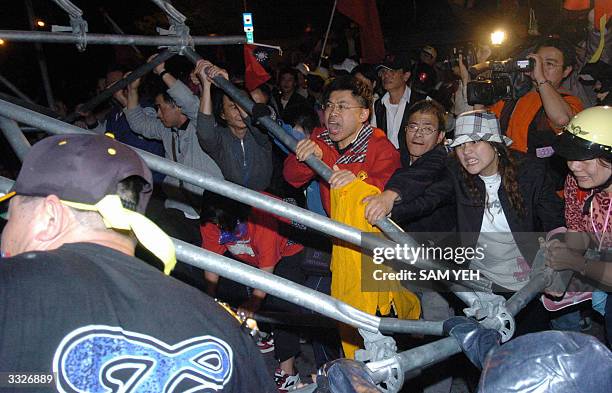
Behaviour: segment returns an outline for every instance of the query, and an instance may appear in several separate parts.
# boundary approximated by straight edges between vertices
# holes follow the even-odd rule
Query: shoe
[[[274,377],[277,388],[280,393],[284,393],[293,390],[297,389],[298,386],[300,382],[299,372],[294,375],[290,375],[279,368],[275,369]]]
[[[275,348],[274,341],[273,337],[271,335],[266,338],[262,338],[258,340],[256,344],[260,352],[263,354],[272,352]]]

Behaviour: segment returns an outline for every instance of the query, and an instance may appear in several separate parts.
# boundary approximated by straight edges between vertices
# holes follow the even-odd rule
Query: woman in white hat
[[[450,145],[455,151],[458,165],[451,167],[457,207],[457,226],[464,247],[483,247],[483,258],[474,258],[470,263],[470,268],[478,270],[498,286],[497,291],[509,294],[521,288],[528,282],[532,262],[539,248],[538,236],[533,232],[545,232],[564,226],[563,205],[547,175],[545,163],[534,158],[529,158],[519,153],[511,152],[507,148],[513,141],[501,134],[497,118],[490,112],[480,110],[467,112],[456,117],[455,136]],[[517,334],[548,329],[548,315],[539,301],[533,301],[521,312],[517,321]]]

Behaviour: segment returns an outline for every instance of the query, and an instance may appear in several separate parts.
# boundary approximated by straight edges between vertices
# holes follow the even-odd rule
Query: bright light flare
[[[494,45],[500,45],[505,41],[506,37],[506,35],[504,31],[498,30],[492,33],[491,34],[491,43]]]
[[[0,45],[4,45],[5,43],[6,42],[2,39],[0,39]]]
[[[38,20],[35,22],[38,27],[42,27],[41,28],[46,26],[45,22],[42,20]]]

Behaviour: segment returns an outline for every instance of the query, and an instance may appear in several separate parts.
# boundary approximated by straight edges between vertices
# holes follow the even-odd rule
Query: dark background
[[[487,40],[488,31],[499,25],[524,31],[528,20],[528,8],[533,7],[536,11],[542,32],[558,29],[561,21],[561,0],[539,0],[523,1],[488,0],[474,1],[472,8],[466,8],[467,1],[424,0],[378,0],[377,3],[387,51],[406,52],[430,42],[442,49],[455,43],[478,39]],[[312,45],[325,31],[333,4],[333,0],[174,0],[174,6],[188,17],[187,23],[193,35],[231,35],[242,34],[242,14],[245,6],[253,13],[256,41],[279,45],[286,51],[305,45]],[[48,65],[54,96],[70,106],[82,101],[92,94],[97,78],[103,76],[109,64],[117,61],[130,63],[134,66],[143,61],[134,57],[131,48],[99,45],[88,45],[86,52],[80,53],[73,44],[44,44],[43,48]],[[74,4],[82,9],[91,33],[114,33],[99,11],[102,6],[127,34],[156,35],[155,26],[167,27],[165,16],[150,0],[75,0]],[[37,102],[46,104],[33,43],[6,42],[0,49],[0,73]],[[26,30],[30,28],[25,5],[22,1],[0,0],[0,29]],[[196,48],[204,56],[221,62],[236,73],[242,66],[242,46],[209,47]],[[35,15],[46,22],[46,27],[40,30],[49,30],[52,24],[69,25],[68,16],[51,0],[32,0]],[[333,29],[339,31],[350,22],[343,15],[336,13]],[[508,9],[506,2],[520,4],[520,9]],[[154,47],[143,47],[142,51],[146,56],[154,51]],[[190,65],[183,60],[173,60],[186,69]],[[11,94],[4,86],[0,86],[0,91]]]

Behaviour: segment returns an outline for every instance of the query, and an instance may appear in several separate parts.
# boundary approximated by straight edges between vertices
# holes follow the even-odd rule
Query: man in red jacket
[[[382,189],[395,170],[400,167],[400,155],[381,129],[370,127],[368,122],[372,100],[372,92],[362,82],[351,76],[344,76],[336,79],[329,86],[325,95],[325,128],[316,129],[309,138],[298,142],[295,154],[290,154],[285,160],[283,173],[286,180],[295,187],[301,187],[315,177],[315,172],[303,162],[312,154],[333,168],[334,172],[328,184],[321,181],[321,195],[324,208],[330,214],[330,187],[335,188],[343,187],[358,177],[368,183]]]

